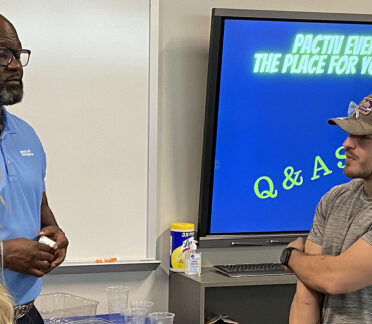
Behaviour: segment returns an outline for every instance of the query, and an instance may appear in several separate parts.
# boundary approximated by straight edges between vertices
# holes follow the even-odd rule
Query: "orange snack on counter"
[[[110,262],[108,263],[112,262],[116,262],[117,260],[117,258],[115,257],[111,257],[113,258],[107,258],[103,260],[106,262]]]

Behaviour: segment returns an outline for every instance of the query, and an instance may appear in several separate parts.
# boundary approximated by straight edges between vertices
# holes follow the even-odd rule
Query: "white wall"
[[[42,142],[47,155],[47,168],[46,185],[49,203],[57,217],[60,225],[68,235],[71,242],[66,259],[77,261],[87,261],[102,257],[115,256],[120,259],[146,259],[147,239],[146,224],[147,220],[148,158],[148,139],[149,17],[150,0],[95,0],[66,0],[62,1],[44,0],[18,0],[0,4],[0,12],[15,24],[23,46],[32,50],[30,63],[24,70],[25,95],[23,102],[8,109],[27,121],[35,128]],[[84,231],[76,223],[77,218],[84,226]],[[93,231],[97,235],[91,240]],[[136,246],[130,246],[135,240]]]
[[[160,0],[160,8],[159,81],[158,169],[157,228],[157,256],[163,263],[154,273],[143,272],[131,273],[64,275],[50,275],[45,279],[43,292],[65,291],[100,300],[99,312],[104,314],[107,310],[103,288],[110,284],[122,282],[130,286],[132,295],[136,297],[155,301],[156,309],[166,309],[168,302],[168,280],[167,276],[169,245],[169,226],[171,222],[178,221],[197,222],[200,171],[201,165],[202,140],[210,22],[211,7],[229,8],[310,11],[372,14],[372,2],[368,0],[327,0],[243,0]],[[239,261],[245,259],[259,262],[277,260],[280,248],[248,248],[240,250],[242,253],[232,255],[228,249],[204,251],[205,263],[231,262],[237,257]]]

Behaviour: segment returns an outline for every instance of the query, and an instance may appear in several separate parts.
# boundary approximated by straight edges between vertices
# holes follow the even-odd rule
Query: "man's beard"
[[[354,171],[354,172],[349,169],[348,170],[347,164],[343,170],[345,175],[346,176],[350,178],[360,178],[366,180],[371,180],[372,178],[372,171],[368,166],[368,164],[364,161],[359,163],[361,164],[360,165],[358,170]]]
[[[5,105],[12,105],[18,103],[22,100],[23,96],[23,85],[21,80],[18,84],[14,84],[10,85],[5,82],[0,83],[0,104],[1,106]]]

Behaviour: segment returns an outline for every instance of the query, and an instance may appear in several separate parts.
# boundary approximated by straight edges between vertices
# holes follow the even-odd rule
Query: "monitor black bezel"
[[[217,234],[210,234],[210,222],[212,198],[213,180],[216,137],[218,114],[219,90],[223,41],[224,21],[227,19],[247,19],[277,21],[321,22],[338,23],[372,24],[372,15],[360,14],[328,13],[284,11],[248,10],[212,8],[210,40],[208,67],[207,84],[203,143],[199,206],[198,227],[197,235],[200,247],[224,247],[277,245],[286,244],[293,239],[300,236],[305,238],[309,231],[244,233],[233,233],[229,234],[225,233]]]

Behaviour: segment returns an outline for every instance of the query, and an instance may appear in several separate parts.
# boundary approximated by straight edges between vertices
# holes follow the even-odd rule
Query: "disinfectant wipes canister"
[[[184,272],[185,266],[185,252],[190,249],[191,243],[194,239],[194,224],[190,223],[172,223],[170,227],[170,270],[177,272]]]

